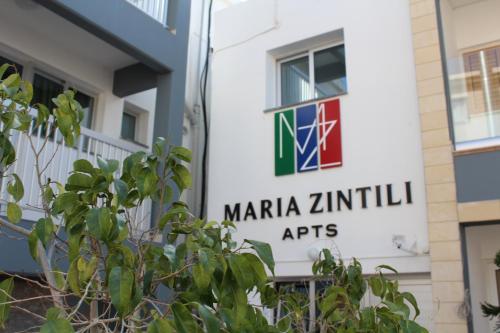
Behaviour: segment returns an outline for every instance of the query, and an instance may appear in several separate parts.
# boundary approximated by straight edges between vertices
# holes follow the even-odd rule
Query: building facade
[[[495,323],[481,316],[480,302],[498,304],[497,275],[493,259],[500,246],[500,190],[497,116],[500,98],[500,49],[499,0],[412,0],[350,1],[248,0],[215,13],[211,97],[208,218],[217,220],[230,219],[238,223],[237,237],[264,240],[272,245],[277,263],[276,282],[301,286],[313,292],[318,286],[311,281],[311,264],[322,247],[347,260],[355,256],[361,261],[367,275],[375,273],[377,265],[388,264],[399,270],[402,288],[415,294],[423,311],[419,321],[432,332],[493,332]],[[367,304],[375,300],[368,294]]]
[[[32,81],[34,89],[33,103],[39,102],[50,106],[51,98],[69,88],[77,91],[76,98],[84,108],[85,118],[82,124],[82,134],[74,148],[65,147],[57,131],[47,144],[42,161],[54,160],[44,174],[47,177],[64,181],[72,167],[72,162],[81,157],[95,162],[97,156],[120,160],[139,150],[149,150],[155,137],[166,137],[172,144],[181,145],[186,136],[185,131],[186,83],[191,5],[189,0],[88,0],[83,1],[73,0],[5,0],[0,5],[0,63],[13,63],[23,79]],[[12,168],[21,178],[27,192],[20,204],[24,207],[22,225],[30,229],[33,222],[41,218],[39,188],[33,174],[34,157],[25,135],[17,135],[12,138],[18,152],[18,159]],[[21,275],[33,275],[39,272],[38,266],[31,258],[25,242],[18,241],[19,235],[11,234],[2,228],[0,238],[0,270]],[[151,203],[145,203],[139,212],[141,223],[149,225],[151,214]],[[5,331],[12,331],[31,326],[27,320],[11,320]],[[31,133],[35,145],[39,145],[50,130]],[[6,182],[1,185],[0,199],[7,199]],[[17,293],[31,292],[20,280]],[[34,312],[45,313],[42,303]]]

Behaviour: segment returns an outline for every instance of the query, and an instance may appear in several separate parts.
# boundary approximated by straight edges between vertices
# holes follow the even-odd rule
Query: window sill
[[[120,137],[121,140],[131,143],[146,149],[149,149],[149,146],[140,142],[133,140],[128,139],[126,138]]]
[[[339,94],[325,97],[317,98],[304,101],[297,103],[279,106],[267,109],[266,109],[262,112],[266,113],[271,112],[288,108],[293,108],[302,105],[316,102],[329,99],[332,99],[344,96],[348,94],[348,92],[346,92]]]
[[[455,149],[453,153],[454,156],[462,156],[483,153],[489,152],[500,151],[500,137],[491,138],[471,141],[468,142],[458,143],[455,145]]]

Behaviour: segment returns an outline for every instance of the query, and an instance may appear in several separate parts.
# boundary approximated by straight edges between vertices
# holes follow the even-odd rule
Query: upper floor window
[[[123,115],[122,121],[121,136],[122,138],[131,141],[136,141],[136,133],[137,117],[133,114],[128,112],[124,112]]]
[[[4,74],[4,78],[8,77],[9,75],[13,74],[17,71],[21,76],[23,71],[23,66],[11,60],[4,57],[0,56],[0,66],[4,64],[8,64],[16,66],[15,67],[15,69],[11,67],[7,69],[5,73]]]
[[[64,90],[69,89],[76,91],[75,98],[80,104],[84,113],[84,117],[80,125],[87,128],[92,128],[93,115],[94,111],[95,98],[82,92],[68,84],[62,80],[51,76],[47,74],[43,74],[39,72],[34,73],[33,86],[33,97],[32,104],[41,103],[51,108],[55,107],[52,101],[53,97],[61,94]]]
[[[454,0],[440,0],[440,7],[441,19],[443,30],[443,44],[446,55],[445,61],[448,74],[448,99],[453,122],[453,130],[456,148],[461,149],[479,148],[487,146],[500,145],[500,32],[497,17],[490,13],[498,13],[500,9],[500,0],[474,1],[462,4]]]
[[[279,93],[281,105],[288,105],[300,103],[308,100],[326,97],[330,97],[343,94],[347,92],[346,66],[345,63],[345,46],[343,44],[317,50],[311,50],[306,53],[279,61]]]

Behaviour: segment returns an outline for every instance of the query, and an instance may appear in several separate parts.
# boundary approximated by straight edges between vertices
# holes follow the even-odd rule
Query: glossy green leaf
[[[205,328],[207,333],[217,333],[221,332],[221,326],[220,322],[214,313],[207,307],[201,304],[197,304],[197,308],[201,318],[202,318]]]
[[[8,192],[13,198],[16,202],[20,201],[23,198],[24,194],[24,188],[23,184],[21,180],[17,174],[12,174],[12,176],[13,180],[8,184],[7,189]]]
[[[21,220],[22,216],[22,211],[20,207],[16,203],[10,202],[8,203],[7,204],[7,217],[10,222],[16,224]]]
[[[177,147],[173,147],[171,151],[171,154],[180,159],[189,163],[191,162],[192,158],[192,152],[188,149],[184,147],[178,146]]]
[[[172,179],[174,180],[180,189],[181,190],[190,188],[192,184],[192,180],[191,175],[188,169],[184,166],[180,164],[178,164],[174,166],[173,171],[174,175]]]
[[[110,293],[112,303],[122,317],[128,314],[132,311],[132,294],[134,286],[134,275],[132,271],[126,268],[118,267],[113,268],[110,273],[108,281],[108,285]]]
[[[93,178],[91,176],[81,173],[75,173],[70,176],[69,177],[67,181],[66,188],[68,191],[77,190],[75,191],[82,190],[86,190],[92,187],[93,182]]]
[[[186,306],[177,302],[173,304],[172,303],[171,307],[174,317],[175,325],[178,333],[192,333],[199,332],[200,330],[193,317],[191,313]]]
[[[106,241],[110,235],[111,230],[113,226],[111,218],[111,213],[109,208],[104,207],[102,208],[93,208],[89,210],[86,216],[86,220],[88,228],[89,233],[96,238],[101,240]]]
[[[88,174],[90,175],[94,175],[95,173],[95,171],[93,166],[88,160],[82,159],[80,159],[73,162],[73,165],[74,171]]]
[[[42,218],[37,221],[35,228],[38,239],[41,241],[44,246],[47,246],[48,242],[52,239],[54,231],[54,225],[51,219],[49,218]]]
[[[125,201],[127,197],[128,193],[128,185],[123,180],[119,179],[115,179],[113,183],[114,183],[114,187],[116,191],[118,199],[120,203]]]
[[[252,247],[257,253],[261,260],[265,263],[272,273],[274,275],[275,262],[273,257],[272,250],[270,245],[266,243],[254,240],[251,240],[245,239],[245,243],[246,242],[252,245]]]
[[[0,304],[11,301],[11,297],[14,286],[14,279],[12,278],[8,278],[0,282]],[[4,305],[0,305],[0,328],[4,326],[5,321],[8,319],[10,310],[10,304],[2,304]]]
[[[168,320],[162,319],[163,318],[159,318],[151,322],[148,326],[147,333],[174,333],[174,329]]]
[[[73,328],[68,320],[61,318],[57,318],[59,319],[52,319],[47,321],[42,327],[40,331],[40,333],[73,333],[75,332]]]

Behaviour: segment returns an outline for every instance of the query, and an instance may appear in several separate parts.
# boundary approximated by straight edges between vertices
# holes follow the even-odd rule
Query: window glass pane
[[[121,136],[124,139],[135,141],[135,139],[136,117],[132,115],[127,113],[123,113],[122,125]]]
[[[280,293],[285,295],[284,301],[280,301],[280,303],[275,310],[275,314],[276,322],[290,313],[295,311],[296,307],[300,307],[300,312],[302,316],[294,316],[294,320],[292,323],[292,328],[299,332],[307,332],[310,324],[310,311],[309,306],[310,302],[309,295],[309,284],[308,280],[303,282],[282,282],[276,284],[277,289]],[[294,293],[295,295],[288,298],[285,296]]]
[[[294,104],[308,100],[312,98],[310,84],[309,65],[309,61],[307,56],[301,58],[295,59],[281,64],[281,104],[284,105]]]
[[[84,113],[84,117],[81,123],[81,126],[88,128],[92,127],[93,114],[94,102],[94,98],[83,93],[77,91],[75,95],[75,100],[79,102],[82,107],[82,109]]]
[[[39,74],[35,74],[33,82],[33,97],[32,104],[40,103],[45,105],[51,109],[55,107],[52,101],[52,99],[63,92],[64,88],[63,84],[60,80],[59,82],[48,78]]]
[[[314,54],[315,98],[327,97],[341,94],[347,91],[346,71],[345,60],[345,50],[344,45],[340,45],[334,47],[316,52]]]
[[[497,17],[492,17],[491,13],[500,11],[500,0],[493,0],[485,2],[472,1],[466,6],[458,5],[456,1],[450,0],[441,0],[440,5],[441,20],[443,28],[443,47],[445,48],[449,99],[452,116],[455,141],[458,144],[476,141],[470,145],[463,145],[463,147],[479,147],[488,143],[487,139],[500,137],[500,30],[496,29],[498,22]],[[472,33],[478,26],[482,30],[478,33]]]
[[[10,64],[11,65],[15,65],[16,68],[18,73],[21,75],[22,75],[23,70],[23,66],[9,59],[0,56],[0,66],[6,63]],[[15,69],[11,67],[9,67],[9,68],[4,74],[3,78],[5,78],[14,73],[15,73]]]

